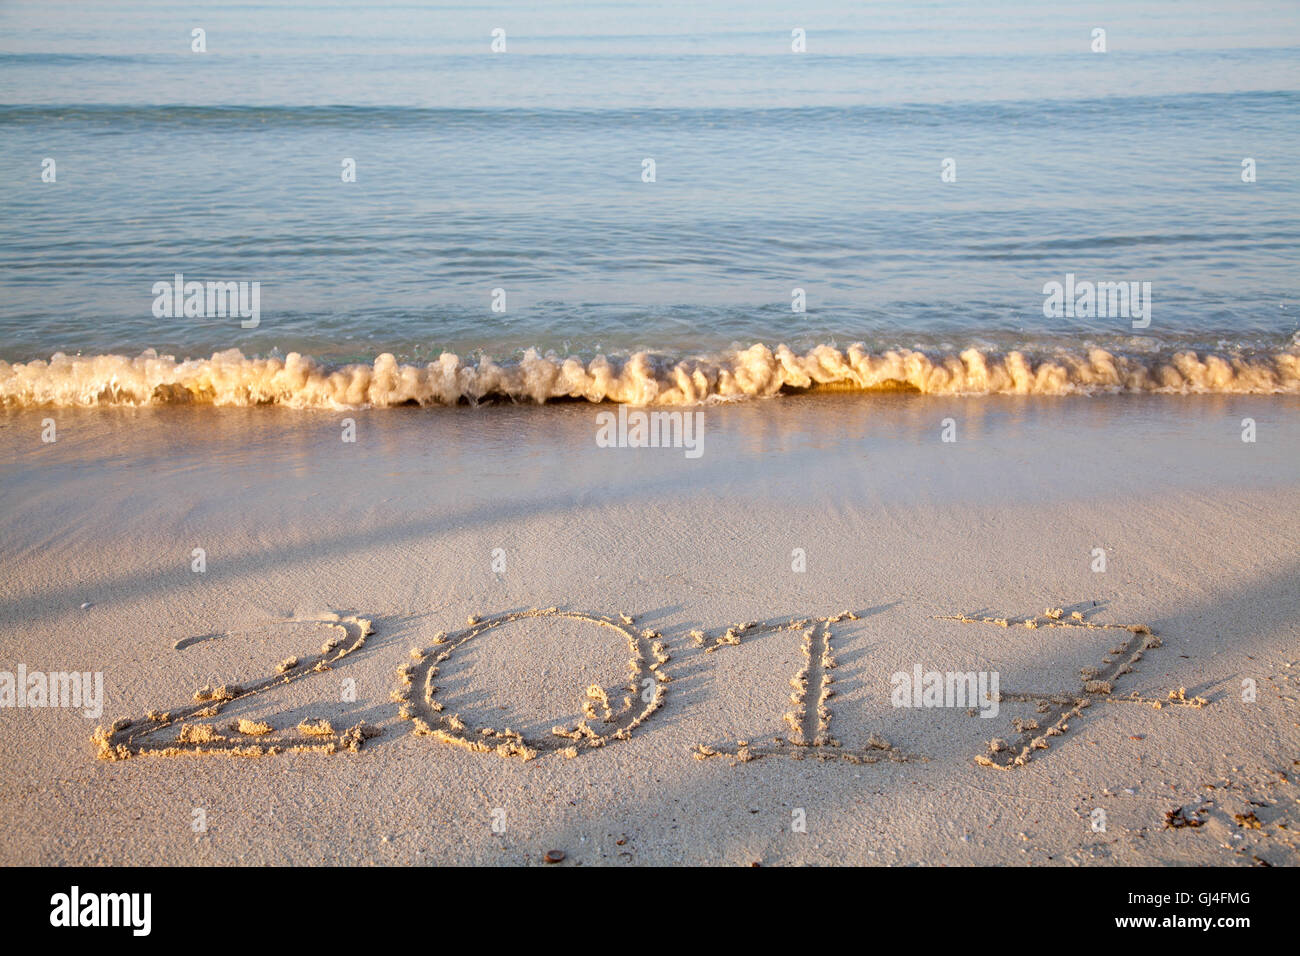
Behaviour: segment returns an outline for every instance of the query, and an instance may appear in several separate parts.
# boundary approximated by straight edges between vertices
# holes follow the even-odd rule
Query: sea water
[[[0,399],[15,404],[169,401],[401,404],[501,397],[683,402],[768,394],[820,384],[933,391],[1051,393],[1113,389],[1297,391],[1300,186],[1294,171],[1300,136],[1300,9],[1293,2],[1044,4],[776,3],[430,5],[280,2],[198,8],[130,0],[63,7],[17,1],[0,10]],[[213,305],[211,285],[259,292],[258,316]],[[202,291],[188,308],[185,283]]]

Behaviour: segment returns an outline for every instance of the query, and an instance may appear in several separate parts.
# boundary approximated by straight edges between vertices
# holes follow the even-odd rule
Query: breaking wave
[[[1093,348],[1045,353],[972,349],[943,354],[901,349],[872,353],[860,344],[841,349],[821,344],[800,354],[783,345],[773,348],[761,344],[699,357],[669,358],[640,351],[624,359],[563,357],[529,351],[513,361],[465,360],[448,352],[428,364],[403,364],[386,352],[369,364],[328,365],[294,352],[284,357],[250,358],[233,349],[202,359],[180,360],[148,351],[140,355],[53,356],[49,361],[0,362],[0,404],[12,407],[137,406],[189,403],[234,406],[273,404],[297,408],[387,407],[405,405],[450,405],[495,400],[536,403],[567,399],[646,405],[681,405],[772,396],[784,392],[821,388],[861,391],[908,391],[930,395],[1018,395],[1051,396],[1116,392],[1153,393],[1300,394],[1300,351],[1243,355],[1185,351],[1132,354]]]

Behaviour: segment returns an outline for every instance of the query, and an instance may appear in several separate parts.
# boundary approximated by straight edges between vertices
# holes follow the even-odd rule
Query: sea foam
[[[390,353],[381,354],[371,363],[332,366],[293,352],[284,357],[251,358],[232,348],[207,358],[182,360],[148,351],[140,355],[53,356],[49,361],[0,362],[0,403],[10,407],[137,406],[188,403],[234,406],[272,404],[298,408],[390,407],[404,405],[450,405],[495,400],[535,403],[566,399],[646,405],[682,405],[773,396],[783,392],[820,388],[860,391],[907,391],[930,395],[1006,395],[1051,396],[1120,392],[1259,394],[1300,394],[1300,351],[1248,355],[1199,353],[1194,351],[1128,354],[1093,348],[1040,354],[969,349],[943,354],[901,349],[872,353],[859,343],[843,349],[821,344],[800,354],[785,346],[756,345],[705,356],[669,359],[639,351],[624,359],[561,357],[529,350],[513,361],[465,360],[448,352],[428,364],[402,364]]]

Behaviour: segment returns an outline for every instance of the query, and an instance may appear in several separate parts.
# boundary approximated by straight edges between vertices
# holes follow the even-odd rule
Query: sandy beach
[[[7,635],[2,671],[102,673],[102,715],[55,707],[0,707],[0,864],[534,863],[561,849],[566,864],[1296,864],[1300,767],[1299,400],[1289,396],[1130,395],[1020,399],[818,393],[702,408],[704,454],[692,460],[679,448],[600,448],[592,404],[339,410],[191,407],[5,410],[0,418],[0,624]],[[1001,701],[896,707],[897,675],[930,672],[996,675]],[[56,419],[57,441],[42,442],[45,418]]]

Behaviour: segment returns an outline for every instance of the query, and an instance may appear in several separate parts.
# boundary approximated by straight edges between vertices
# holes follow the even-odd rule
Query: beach
[[[1,614],[9,657],[36,672],[103,672],[102,717],[66,708],[0,708],[6,769],[0,789],[4,864],[537,863],[558,848],[568,864],[1295,864],[1297,848],[1297,539],[1300,497],[1295,396],[1165,394],[1046,398],[819,392],[701,407],[705,454],[692,460],[679,448],[599,447],[595,404],[334,410],[189,406],[4,411]],[[567,745],[552,729],[603,725],[593,683],[617,702],[628,679],[629,639],[583,614],[623,623],[646,637],[643,670],[663,698],[629,734],[526,754],[503,735],[478,751],[424,732],[400,714],[412,648],[439,659],[438,699],[466,725]],[[96,727],[193,706],[196,689],[252,685],[361,632],[351,619],[371,622],[363,645],[300,679],[231,700],[201,724],[262,754],[156,753],[183,732],[173,723],[108,760],[92,740]],[[896,674],[996,673],[1001,704],[895,706]],[[329,721],[336,753],[266,745],[317,720]],[[1143,653],[1102,692],[1080,677],[1128,662],[1126,647]],[[1054,700],[1088,703],[1056,734]],[[238,719],[268,725],[270,737],[230,729]],[[557,609],[468,633],[499,616]],[[828,711],[821,744],[812,743],[817,705]],[[58,440],[42,443],[42,420],[53,416]],[[1245,418],[1256,421],[1255,442],[1241,440]]]
[[[220,8],[137,0],[81,0],[74,23],[34,0],[0,4],[0,685],[0,865],[46,866],[9,908],[55,932],[99,921],[149,935],[142,906],[191,935],[191,879],[162,865],[1178,866],[1171,874],[1087,874],[1066,889],[1078,927],[1247,927],[1267,893],[1242,872],[1192,885],[1184,868],[1293,866],[1300,862],[1300,319],[1300,181],[1292,173],[1300,108],[1300,22],[1293,0],[1103,3],[1070,12],[1027,0],[939,8],[908,2],[411,5],[279,0]],[[923,890],[891,887],[921,915],[1000,912],[1002,891],[952,892],[931,872]],[[244,904],[232,912],[244,937],[260,929]]]

